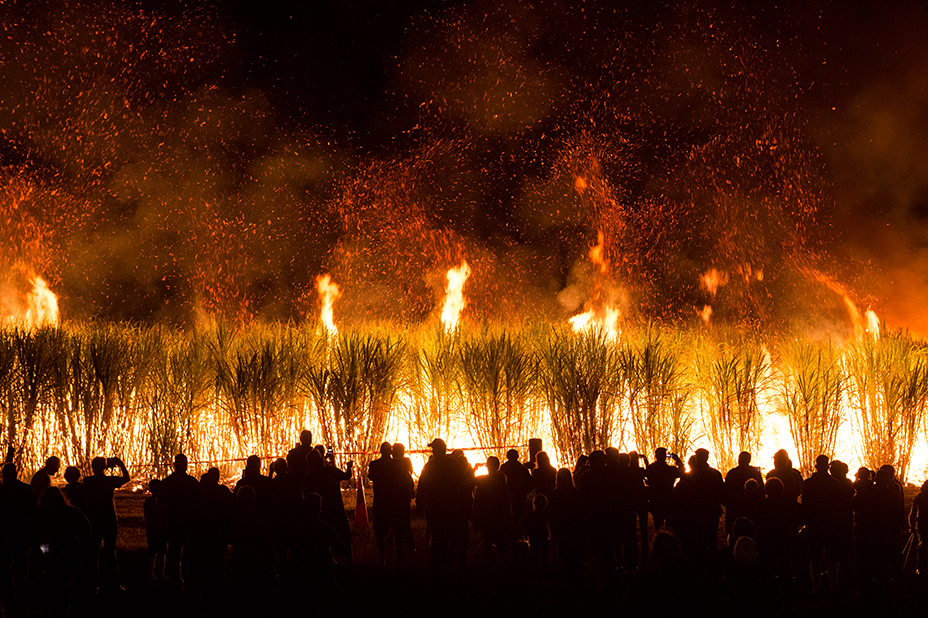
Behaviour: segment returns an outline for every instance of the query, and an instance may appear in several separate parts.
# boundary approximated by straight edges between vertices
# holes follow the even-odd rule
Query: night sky
[[[316,312],[315,276],[330,272],[344,291],[335,319],[417,323],[434,315],[446,270],[466,258],[475,272],[468,287],[470,319],[563,318],[581,310],[597,285],[631,318],[652,317],[690,324],[708,299],[698,277],[712,267],[730,273],[730,283],[713,299],[714,319],[761,326],[825,328],[843,319],[838,287],[897,327],[928,333],[924,307],[928,297],[928,9],[921,3],[794,2],[770,8],[764,3],[625,3],[618,9],[585,2],[431,2],[301,3],[0,2],[0,187],[0,308],[13,306],[32,274],[44,275],[60,295],[64,318],[128,319],[189,324],[205,312],[235,319],[300,319]],[[585,257],[602,230],[609,272],[600,276]]]

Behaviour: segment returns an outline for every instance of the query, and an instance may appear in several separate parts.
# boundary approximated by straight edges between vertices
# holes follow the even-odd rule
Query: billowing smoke
[[[347,320],[378,319],[416,322],[435,314],[447,269],[466,259],[471,266],[469,319],[565,317],[577,311],[600,282],[626,315],[698,321],[698,312],[711,302],[713,318],[772,327],[845,321],[842,300],[821,278],[844,281],[861,297],[884,298],[890,320],[915,325],[914,311],[928,296],[919,206],[928,196],[924,150],[925,60],[915,28],[895,33],[901,22],[924,25],[925,11],[915,8],[885,16],[873,41],[890,36],[911,55],[903,61],[881,56],[898,70],[861,84],[865,61],[848,58],[837,45],[851,17],[808,9],[711,9],[650,3],[618,10],[565,3],[542,7],[491,3],[427,10],[395,6],[358,12],[340,6],[260,9],[95,7],[54,4],[0,7],[5,37],[0,37],[0,152],[1,286],[14,298],[28,273],[42,274],[60,294],[63,316],[189,322],[202,312],[243,320],[259,317],[298,319],[315,312],[314,277],[329,272],[344,292],[336,310]],[[710,298],[699,286],[700,275],[713,268],[725,272],[729,282]],[[587,253],[603,233],[606,272],[588,267]],[[871,24],[867,15],[857,15],[856,28]]]

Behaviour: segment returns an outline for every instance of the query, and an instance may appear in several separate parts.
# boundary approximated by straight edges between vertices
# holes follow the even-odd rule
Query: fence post
[[[537,454],[543,450],[543,443],[542,439],[538,438],[529,438],[529,461],[534,465],[536,458]]]

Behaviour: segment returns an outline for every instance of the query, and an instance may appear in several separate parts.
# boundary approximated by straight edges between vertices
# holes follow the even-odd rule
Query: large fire
[[[334,322],[333,308],[335,301],[341,294],[339,286],[331,280],[329,273],[324,275],[319,275],[316,279],[317,291],[319,295],[321,306],[320,319],[328,335],[332,337],[337,336],[338,330]]]
[[[604,288],[609,274],[609,265],[605,255],[605,234],[600,230],[597,234],[597,244],[591,247],[587,255],[590,261],[596,268],[598,274],[591,299],[587,303],[586,311],[572,317],[568,320],[575,332],[581,332],[596,328],[603,329],[610,339],[615,340],[620,334],[619,322],[621,315],[621,310],[613,304],[610,299],[605,298]],[[577,191],[587,188],[584,181],[578,176],[577,185]]]
[[[590,29],[587,14],[502,3],[492,18],[464,7],[385,20],[382,41],[390,60],[342,48],[366,67],[319,96],[301,71],[314,57],[279,63],[249,55],[221,7],[186,12],[69,2],[9,13],[0,47],[0,72],[9,86],[0,105],[0,369],[0,431],[35,462],[53,450],[78,461],[108,449],[124,450],[141,463],[182,447],[204,460],[278,454],[305,423],[343,450],[367,450],[358,436],[379,433],[421,448],[439,432],[454,446],[491,448],[487,424],[514,445],[541,436],[560,463],[570,464],[559,424],[588,430],[586,446],[647,450],[671,434],[687,450],[716,441],[713,428],[751,414],[761,464],[778,448],[800,449],[798,414],[838,410],[821,434],[838,434],[833,453],[852,464],[909,460],[909,477],[926,472],[925,402],[918,399],[927,360],[924,342],[888,328],[867,305],[871,298],[888,323],[916,328],[928,284],[903,302],[892,297],[884,280],[903,287],[925,275],[900,247],[921,247],[915,206],[903,202],[880,229],[852,216],[821,216],[872,209],[873,197],[917,201],[919,175],[898,162],[924,159],[908,98],[844,90],[855,104],[821,114],[820,101],[846,97],[826,91],[839,45],[819,44],[819,29],[831,25],[844,40],[845,18],[793,19],[800,31],[783,47],[770,17],[704,7],[698,1],[668,10],[646,11]],[[320,328],[303,327],[305,290],[316,289]],[[904,410],[908,437],[871,444],[880,426],[897,428]],[[904,265],[874,285],[883,247]],[[850,230],[855,251],[872,244],[869,256],[834,250]],[[96,321],[59,323],[57,295],[67,300],[66,314]],[[797,65],[793,53],[807,44],[823,57]],[[450,265],[438,303],[432,274]],[[888,404],[889,391],[901,383],[910,395]],[[902,169],[910,186],[897,182],[887,169]],[[211,318],[187,330],[199,308]],[[294,38],[279,49],[311,50]],[[819,383],[805,392],[795,386],[811,376]],[[358,36],[343,36],[332,44],[353,46]],[[293,19],[287,36],[305,35]],[[265,74],[297,66],[298,75]],[[229,75],[254,76],[236,85]]]
[[[462,261],[461,265],[450,269],[447,273],[447,284],[445,288],[445,296],[443,302],[441,317],[442,324],[447,331],[454,331],[457,327],[461,313],[466,305],[466,301],[463,292],[464,285],[471,274],[471,270],[466,261]]]
[[[32,330],[47,326],[56,327],[59,322],[59,312],[57,296],[51,291],[43,278],[37,276],[32,279],[32,289],[24,295],[24,297],[13,303],[18,309],[10,313],[6,317],[7,322]]]

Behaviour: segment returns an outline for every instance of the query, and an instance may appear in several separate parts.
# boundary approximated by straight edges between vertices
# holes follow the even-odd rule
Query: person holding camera
[[[84,484],[86,515],[90,522],[92,531],[91,543],[92,553],[97,556],[98,584],[101,591],[111,591],[119,589],[116,560],[117,520],[114,499],[114,491],[127,483],[130,479],[128,471],[121,459],[117,457],[104,458],[96,456],[91,463],[92,475],[85,477]],[[119,476],[106,475],[106,470],[118,468]]]

